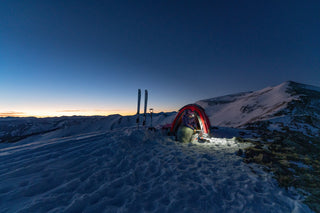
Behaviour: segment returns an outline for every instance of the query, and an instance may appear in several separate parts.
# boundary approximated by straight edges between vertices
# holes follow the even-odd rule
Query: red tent
[[[173,123],[172,124],[170,132],[175,135],[178,129],[182,122],[182,118],[186,110],[188,109],[195,112],[196,118],[196,120],[198,124],[199,129],[201,129],[203,133],[209,134],[210,132],[210,122],[206,114],[205,115],[205,110],[200,106],[196,104],[190,104],[181,108],[178,113]]]

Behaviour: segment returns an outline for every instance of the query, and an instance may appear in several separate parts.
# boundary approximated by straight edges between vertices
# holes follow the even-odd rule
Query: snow
[[[319,128],[314,127],[307,123],[297,122],[296,120],[294,123],[292,116],[282,116],[274,118],[268,120],[270,123],[268,127],[269,130],[272,131],[285,132],[287,131],[283,129],[283,127],[287,127],[290,131],[302,132],[301,133],[309,137],[316,137],[320,135],[320,131]]]
[[[104,130],[114,130],[129,127],[136,127],[136,116],[131,116],[111,115],[106,117],[102,116],[95,116],[87,117],[83,116],[63,117],[44,118],[40,119],[34,118],[0,118],[0,140],[9,141],[13,138],[24,139],[22,138],[27,137],[31,140],[43,140],[55,137],[65,137],[77,134],[94,132]],[[171,123],[176,115],[175,111],[170,113],[161,113],[153,114],[153,123],[155,127],[159,127],[164,124]],[[151,125],[149,114],[148,116],[147,125]]]
[[[312,166],[307,165],[302,162],[288,161],[293,164],[294,164],[300,168],[311,169],[312,169]]]
[[[6,143],[0,144],[0,206],[1,212],[311,212],[309,208],[302,203],[303,198],[292,189],[286,190],[279,187],[274,179],[257,165],[244,163],[235,152],[247,145],[238,143],[232,139],[220,138],[211,138],[209,143],[200,143],[184,144],[173,141],[171,137],[162,135],[161,132],[152,132],[130,126],[111,130],[103,130],[83,133],[83,121],[69,128],[70,134],[62,130],[46,133],[41,136],[33,136],[16,143]],[[100,129],[91,124],[93,130]],[[79,131],[75,134],[77,127]]]
[[[211,124],[215,126],[234,127],[241,127],[250,122],[267,119],[282,109],[284,109],[290,101],[299,98],[296,96],[292,96],[286,92],[289,86],[289,82],[285,82],[275,87],[268,87],[258,91],[253,92],[241,93],[234,95],[225,96],[212,99],[203,100],[196,103],[206,109],[206,112],[210,120]]]
[[[0,118],[0,141],[19,141],[15,143],[0,143],[0,212],[312,212],[303,202],[304,197],[293,188],[286,189],[280,188],[270,173],[264,171],[261,165],[243,163],[242,157],[236,154],[239,149],[244,149],[249,144],[239,143],[232,138],[236,136],[251,137],[253,133],[239,128],[251,122],[262,120],[269,120],[269,130],[286,131],[282,128],[293,120],[291,115],[274,115],[285,108],[288,103],[300,97],[288,94],[289,81],[275,87],[269,87],[258,91],[242,93],[205,100],[196,102],[205,109],[213,128],[212,137],[208,142],[183,144],[175,141],[172,136],[167,136],[160,131],[152,132],[140,127],[139,131],[136,126],[136,116],[128,116],[114,115],[106,117],[65,117],[38,119],[34,118]],[[177,112],[153,114],[153,126],[158,128],[173,121]],[[319,134],[319,129],[304,123],[294,122],[288,129],[302,132],[307,135]],[[301,162],[290,162],[300,168],[313,169]],[[146,125],[150,126],[149,118]]]

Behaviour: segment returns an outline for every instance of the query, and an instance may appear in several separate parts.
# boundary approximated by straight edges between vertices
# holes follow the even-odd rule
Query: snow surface
[[[61,131],[46,133],[41,140],[27,138],[17,143],[0,143],[0,212],[311,212],[309,208],[301,202],[303,198],[292,189],[286,190],[279,187],[274,179],[257,165],[243,163],[242,158],[234,153],[245,144],[239,144],[232,139],[218,138],[213,138],[207,143],[182,144],[174,141],[171,137],[162,135],[161,132],[151,132],[144,130],[138,130],[134,127],[123,127],[122,129],[90,132],[61,137]]]
[[[274,87],[268,87],[258,91],[252,92],[242,93],[215,98],[196,102],[205,109],[210,121],[211,125],[215,126],[234,127],[241,127],[248,123],[253,122],[260,120],[268,119],[277,112],[286,107],[289,102],[293,100],[298,98],[298,96],[293,96],[287,93],[290,82],[286,82]]]
[[[135,127],[137,126],[136,122],[137,116],[131,116],[111,115],[106,117],[102,116],[89,116],[91,117],[81,116],[66,117],[36,118],[0,118],[0,142],[4,142],[13,141],[9,139],[21,140],[22,139],[28,137],[30,141],[35,140],[41,140],[50,139],[54,137],[65,137],[82,133],[88,133],[105,130],[112,130],[121,129],[127,127]],[[153,114],[153,126],[158,127],[172,122],[176,115],[176,112],[172,112],[168,113],[161,113]],[[148,113],[147,125],[151,125],[149,114]],[[143,116],[141,116],[139,120],[143,121]]]

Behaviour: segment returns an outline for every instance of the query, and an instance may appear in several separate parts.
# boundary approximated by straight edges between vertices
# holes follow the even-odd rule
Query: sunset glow
[[[100,110],[72,110],[58,111],[43,110],[39,111],[8,111],[0,112],[0,117],[49,117],[70,116],[105,116],[113,114],[129,115],[133,115],[135,113],[132,111],[120,111]]]
[[[284,1],[270,2],[252,1],[248,3],[241,1],[201,1],[197,2],[145,1],[120,3],[116,1],[55,1],[0,1],[0,24],[1,28],[0,47],[0,116],[36,116],[89,115],[107,115],[117,113],[124,115],[136,113],[137,89],[149,91],[148,108],[154,108],[155,112],[179,110],[182,106],[201,100],[244,91],[258,90],[268,86],[273,86],[289,80],[317,86],[320,84],[319,27],[320,13],[317,4],[298,1],[288,3]]]
[[[66,109],[65,110],[59,109],[58,110],[53,108],[41,108],[31,109],[25,108],[21,108],[15,111],[8,110],[0,111],[0,117],[48,117],[69,116],[96,116],[94,115],[101,116],[105,116],[113,114],[130,115],[131,115],[135,114],[134,110],[131,111],[123,109],[114,110],[102,109]]]

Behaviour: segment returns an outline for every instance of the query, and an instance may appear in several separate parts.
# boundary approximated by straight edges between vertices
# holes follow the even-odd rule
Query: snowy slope
[[[0,143],[0,212],[310,212],[309,208],[301,202],[303,198],[292,189],[288,191],[280,188],[270,174],[264,172],[259,166],[246,164],[234,153],[244,145],[234,141],[221,138],[206,144],[182,144],[174,142],[170,137],[162,135],[158,132],[137,131],[135,127],[129,127],[118,130],[111,130],[64,137],[59,137],[59,133],[50,136],[54,139],[30,142],[27,138],[18,143]]]
[[[284,127],[288,127],[292,130],[299,131],[303,131],[304,134],[312,136],[316,136],[320,135],[320,88],[308,85],[301,84],[289,81],[274,87],[268,87],[258,91],[242,93],[215,98],[196,102],[205,109],[210,121],[213,126],[231,127],[238,128],[245,128],[251,125],[262,122],[272,130],[276,130],[280,131]]]
[[[70,136],[76,134],[119,129],[126,127],[136,127],[136,116],[131,116],[112,115],[108,116],[91,116],[85,117],[81,116],[65,117],[39,118],[14,118],[10,117],[6,118],[0,118],[0,142],[14,142],[30,137],[40,139],[52,138],[52,135],[62,137]],[[165,124],[171,123],[177,113],[173,112],[171,113],[161,113],[153,114],[153,122],[154,126],[158,127]],[[152,125],[148,114],[146,126]]]
[[[215,126],[240,127],[248,123],[251,123],[260,120],[267,119],[274,115],[277,112],[285,108],[289,102],[299,97],[293,96],[286,92],[290,82],[286,82],[274,87],[268,87],[259,91],[243,93],[204,100],[197,102],[201,106],[206,109],[206,113],[208,114],[211,124]]]

